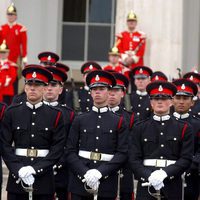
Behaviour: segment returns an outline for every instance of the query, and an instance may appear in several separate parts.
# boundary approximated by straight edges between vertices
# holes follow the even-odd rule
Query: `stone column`
[[[199,68],[200,60],[200,1],[198,0],[186,1],[188,0],[182,0],[184,1],[183,12],[183,55],[182,59],[183,63],[183,72],[184,72],[192,70],[197,69]]]
[[[182,32],[183,0],[169,0],[165,1],[159,0],[119,0],[117,1],[116,24],[116,33],[120,32],[126,29],[126,16],[129,11],[132,10],[137,14],[138,18],[138,30],[144,31],[147,35],[147,45],[145,57],[145,65],[149,66],[155,70],[161,70],[165,73],[171,78],[173,77],[177,77],[177,72],[176,68],[182,66],[182,62],[183,30]]]

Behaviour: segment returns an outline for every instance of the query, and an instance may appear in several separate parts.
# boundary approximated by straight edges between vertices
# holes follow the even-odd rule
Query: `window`
[[[115,15],[116,1],[114,0],[68,0],[63,1],[63,11],[62,34],[62,60],[79,61],[93,60],[100,61],[107,61],[107,55],[108,51],[114,42]]]

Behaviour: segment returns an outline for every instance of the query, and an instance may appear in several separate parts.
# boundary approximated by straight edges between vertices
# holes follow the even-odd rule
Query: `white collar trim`
[[[96,108],[98,107],[94,106],[92,108],[93,111],[99,113],[103,113],[108,111],[108,107]]]
[[[173,116],[179,119],[185,119],[189,117],[189,113],[181,114],[180,114],[176,112],[175,113],[174,111]]]
[[[27,101],[26,104],[29,108],[33,109],[37,109],[43,105],[43,102],[40,102],[34,105]]]
[[[153,119],[156,121],[166,121],[170,119],[170,115],[159,116],[155,115],[154,114]]]
[[[109,107],[109,110],[115,113],[115,112],[119,111],[120,107],[118,106],[114,106],[116,107],[111,107],[113,108]]]
[[[136,94],[137,94],[141,96],[146,96],[147,94],[147,92],[146,91],[142,92],[138,90],[136,90]]]
[[[58,102],[56,101],[52,102],[44,101],[43,100],[44,104],[52,106],[54,106],[54,107],[58,105]]]

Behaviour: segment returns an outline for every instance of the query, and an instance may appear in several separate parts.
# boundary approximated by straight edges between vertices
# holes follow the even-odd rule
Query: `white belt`
[[[96,152],[93,152],[81,150],[79,150],[79,154],[78,154],[79,156],[90,160],[105,161],[110,161],[114,156],[115,155],[109,154],[100,153]]]
[[[49,152],[49,150],[45,149],[28,149],[16,148],[15,150],[15,154],[19,156],[34,157],[46,157]]]
[[[162,167],[166,167],[175,163],[177,161],[173,160],[158,159],[146,159],[143,161],[143,165],[146,166]]]

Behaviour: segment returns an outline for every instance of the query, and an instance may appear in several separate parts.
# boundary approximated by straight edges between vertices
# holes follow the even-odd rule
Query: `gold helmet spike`
[[[109,55],[119,55],[119,51],[117,47],[115,46],[111,48],[109,52]]]
[[[16,15],[17,13],[16,7],[15,6],[13,2],[11,4],[7,9],[7,14],[11,14]]]
[[[132,10],[128,13],[127,17],[127,21],[131,20],[138,21],[137,16]]]
[[[6,43],[6,40],[3,40],[3,42],[0,46],[0,52],[8,52],[9,50],[9,49]]]

